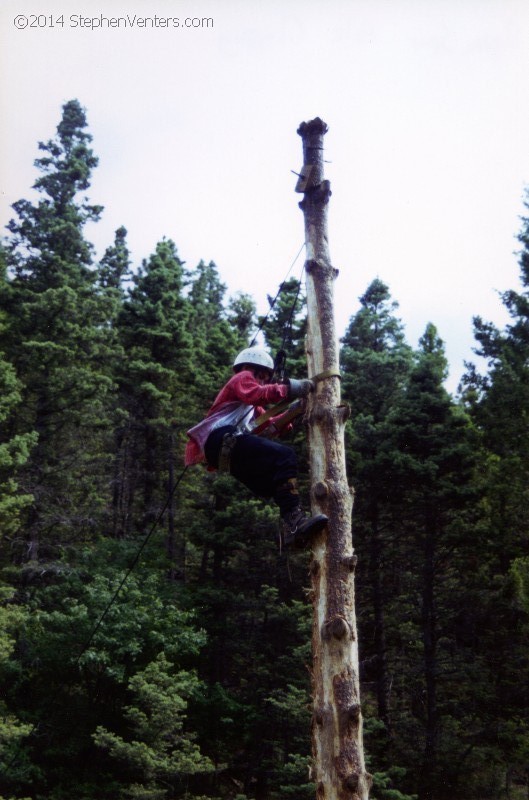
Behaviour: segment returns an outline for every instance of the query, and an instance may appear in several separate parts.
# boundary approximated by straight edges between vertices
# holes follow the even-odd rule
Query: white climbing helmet
[[[244,349],[237,355],[233,364],[233,367],[243,364],[251,364],[263,367],[273,372],[274,370],[274,362],[271,356],[264,348],[256,347],[250,347]]]

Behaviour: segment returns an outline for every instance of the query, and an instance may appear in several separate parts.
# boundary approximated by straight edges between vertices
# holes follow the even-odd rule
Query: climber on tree
[[[302,511],[297,488],[297,458],[293,449],[269,438],[278,435],[281,424],[281,416],[271,417],[252,429],[252,422],[262,414],[266,404],[306,397],[315,387],[310,379],[287,379],[285,383],[270,383],[274,370],[274,362],[267,351],[257,346],[243,349],[236,357],[233,366],[234,374],[218,394],[205,419],[187,432],[189,439],[186,449],[185,462],[188,466],[205,460],[210,468],[228,472],[258,496],[266,498],[272,497],[279,507],[282,524],[282,541],[285,546],[304,547],[312,536],[323,528],[329,519],[324,515],[308,516]]]

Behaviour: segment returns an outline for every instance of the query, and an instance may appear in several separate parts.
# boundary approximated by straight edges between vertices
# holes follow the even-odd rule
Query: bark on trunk
[[[358,667],[358,648],[354,601],[354,569],[356,561],[353,551],[351,530],[352,492],[348,486],[345,465],[344,424],[349,410],[340,403],[340,380],[333,376],[320,381],[309,402],[307,417],[309,434],[312,504],[314,513],[325,513],[329,518],[328,527],[314,541],[311,568],[314,613],[312,637],[313,651],[313,770],[318,800],[367,800],[370,783],[364,761]],[[330,186],[323,173],[323,137],[327,130],[326,124],[318,118],[302,124],[298,130],[303,141],[304,163],[296,190],[305,194],[300,206],[304,213],[307,256],[306,267],[308,320],[307,355],[309,377],[325,371],[338,372],[338,348],[334,321],[333,290],[336,273],[330,262],[327,234],[327,214]]]

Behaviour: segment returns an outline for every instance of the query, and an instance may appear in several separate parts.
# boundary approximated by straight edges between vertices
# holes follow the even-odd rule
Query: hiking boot
[[[283,544],[286,548],[291,547],[298,549],[302,549],[308,545],[313,535],[320,532],[328,522],[328,516],[321,514],[310,517],[305,514],[299,506],[282,517],[282,538]]]

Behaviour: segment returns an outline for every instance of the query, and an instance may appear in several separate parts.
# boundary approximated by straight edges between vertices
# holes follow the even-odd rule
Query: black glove
[[[290,378],[287,381],[289,389],[288,399],[294,399],[302,397],[306,397],[314,390],[315,386],[314,382],[309,379],[303,379],[299,380]]]

